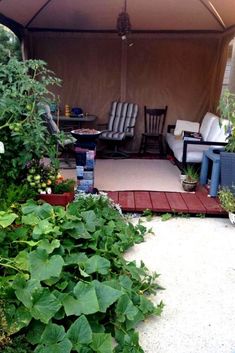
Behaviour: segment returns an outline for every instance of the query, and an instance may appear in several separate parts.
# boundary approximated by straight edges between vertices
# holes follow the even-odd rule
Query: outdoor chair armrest
[[[167,132],[170,133],[171,133],[174,128],[175,130],[175,126],[177,125],[173,124],[175,125],[168,125],[167,128]]]
[[[128,131],[130,129],[135,127],[135,125],[131,125],[133,126],[127,126],[125,130]]]
[[[183,150],[182,163],[184,167],[186,166],[187,162],[187,151],[188,145],[206,145],[211,146],[209,145],[220,146],[226,146],[227,144],[227,142],[222,142],[210,141],[206,141],[188,140],[184,140],[183,146]]]

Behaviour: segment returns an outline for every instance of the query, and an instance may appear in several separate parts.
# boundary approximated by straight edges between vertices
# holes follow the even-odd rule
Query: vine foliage
[[[155,306],[148,297],[161,287],[156,283],[157,274],[151,274],[142,262],[139,267],[134,261],[129,262],[124,259],[123,252],[136,243],[142,242],[147,229],[140,223],[135,226],[127,221],[110,203],[109,199],[103,196],[80,197],[65,210],[61,207],[53,207],[47,203],[39,204],[33,201],[29,201],[21,206],[0,212],[0,321],[0,344],[5,352],[11,352],[11,346],[18,340],[24,343],[24,350],[18,346],[19,352],[52,353],[67,353],[71,352],[88,353],[141,353],[136,327],[138,323],[151,315],[160,315],[163,307],[162,302]]]

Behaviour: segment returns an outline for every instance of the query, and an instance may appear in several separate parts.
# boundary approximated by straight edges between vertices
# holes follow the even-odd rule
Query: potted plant
[[[53,205],[58,205],[65,206],[74,199],[75,191],[74,193],[75,183],[76,183],[74,179],[64,179],[59,172],[57,167],[54,165],[46,165],[42,162],[32,161],[28,166],[27,172],[26,179],[30,188],[31,188],[38,193],[38,198],[47,202]]]
[[[235,194],[228,188],[225,187],[221,189],[218,194],[220,202],[223,208],[228,212],[231,223],[235,225]]]
[[[223,120],[224,118],[225,131],[228,135],[227,141],[227,145],[225,147],[225,151],[220,152],[221,164],[221,186],[233,187],[232,186],[235,179],[235,95],[228,90],[226,90],[223,94],[220,99],[219,106],[220,115]]]
[[[191,192],[195,191],[198,183],[199,177],[197,170],[191,165],[188,165],[184,170],[184,177],[182,177],[182,186],[184,190],[184,191]]]

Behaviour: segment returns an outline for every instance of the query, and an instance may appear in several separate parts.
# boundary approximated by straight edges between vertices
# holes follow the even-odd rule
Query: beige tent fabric
[[[112,100],[119,99],[126,91],[126,100],[139,104],[140,110],[137,121],[135,138],[126,148],[132,150],[138,150],[141,134],[144,128],[143,109],[144,105],[151,107],[158,107],[168,105],[168,111],[166,125],[175,123],[177,119],[200,121],[205,113],[210,110],[216,112],[226,60],[226,53],[231,33],[227,36],[216,34],[169,33],[161,34],[133,34],[131,38],[133,45],[126,48],[127,54],[123,55],[123,47],[121,39],[116,34],[100,34],[56,33],[39,32],[30,34],[29,40],[31,57],[45,60],[49,66],[63,81],[62,87],[55,92],[61,96],[61,108],[66,104],[82,107],[84,111],[98,116],[99,124],[107,121],[110,104]]]

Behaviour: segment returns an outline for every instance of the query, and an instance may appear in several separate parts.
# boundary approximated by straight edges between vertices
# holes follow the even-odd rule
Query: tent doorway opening
[[[235,37],[234,37],[229,44],[227,61],[224,75],[222,88],[221,95],[227,89],[228,89],[232,92],[235,93]]]

